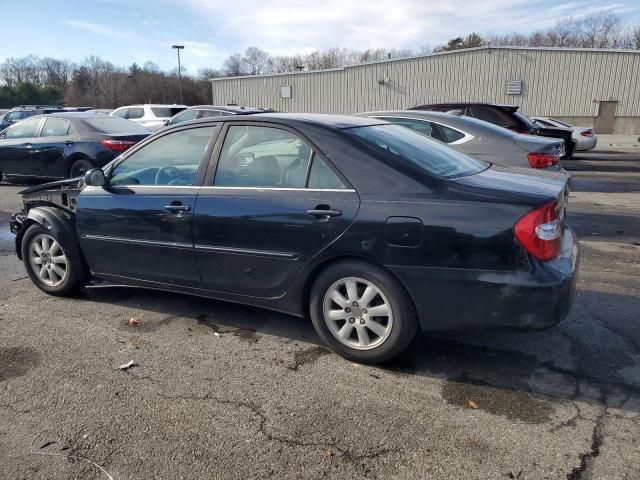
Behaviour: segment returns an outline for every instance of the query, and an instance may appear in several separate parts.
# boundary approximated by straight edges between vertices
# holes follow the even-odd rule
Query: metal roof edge
[[[636,54],[640,55],[640,50],[622,49],[589,48],[543,47],[511,46],[500,46],[486,45],[486,46],[438,52],[401,58],[389,59],[375,61],[349,65],[328,69],[323,69],[304,71],[300,71],[253,75],[233,76],[214,78],[209,79],[210,82],[244,79],[251,79],[283,76],[292,75],[304,75],[320,73],[342,71],[352,68],[371,65],[399,62],[446,55],[454,55],[464,53],[486,50],[512,50],[545,51],[580,52],[601,53],[617,53]]]

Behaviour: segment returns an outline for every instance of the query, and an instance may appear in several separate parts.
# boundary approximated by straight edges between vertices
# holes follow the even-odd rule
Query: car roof
[[[426,107],[450,107],[454,108],[464,106],[485,106],[494,107],[514,112],[519,109],[519,106],[513,105],[503,104],[499,104],[484,102],[452,102],[450,103],[447,102],[443,103],[437,103],[418,105],[410,109],[418,109]]]
[[[476,118],[463,115],[457,115],[444,112],[425,110],[400,110],[398,111],[387,111],[367,112],[359,115],[376,116],[393,116],[409,118],[432,120],[437,123],[439,121],[454,128],[468,131],[471,129],[479,129],[482,131],[489,130],[495,134],[500,134],[508,136],[512,136],[516,133],[507,129]]]
[[[261,108],[257,107],[233,106],[230,105],[226,106],[204,105],[193,105],[195,106],[188,107],[187,110],[217,110],[229,112],[240,113],[259,113],[270,112],[270,109]]]
[[[36,115],[36,116],[30,118],[36,118],[43,117],[47,118],[51,117],[73,119],[88,119],[105,118],[105,115],[98,115],[92,112],[68,112],[62,111],[53,113]]]
[[[234,116],[227,116],[193,120],[176,124],[174,128],[196,124],[203,124],[213,122],[244,121],[265,121],[274,120],[286,125],[298,124],[317,125],[331,127],[337,129],[345,129],[376,125],[388,124],[390,123],[382,120],[364,117],[344,115],[324,114],[302,113],[256,113],[258,114],[244,116],[241,120]]]
[[[132,104],[130,105],[125,105],[115,108],[118,109],[122,108],[141,107],[159,107],[180,108],[184,107],[185,108],[189,108],[185,105],[179,104]]]

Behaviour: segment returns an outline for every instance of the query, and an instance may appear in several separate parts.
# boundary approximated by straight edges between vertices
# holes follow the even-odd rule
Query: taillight
[[[561,249],[561,235],[562,223],[558,214],[556,201],[552,201],[530,212],[518,220],[514,227],[516,237],[527,251],[534,257],[545,262],[559,256]]]
[[[544,168],[555,165],[559,164],[559,156],[555,154],[545,153],[528,153],[528,159],[532,168]]]
[[[136,143],[132,141],[125,141],[109,139],[105,139],[100,141],[101,144],[107,148],[115,152],[120,153],[125,151]]]
[[[588,129],[588,130],[581,131],[580,134],[582,136],[588,137],[592,137],[594,134],[592,129]]]

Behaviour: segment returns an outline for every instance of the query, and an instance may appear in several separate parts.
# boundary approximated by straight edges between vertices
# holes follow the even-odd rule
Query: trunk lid
[[[567,176],[560,172],[552,172],[527,168],[504,167],[492,164],[490,168],[476,174],[454,179],[453,181],[460,185],[490,191],[498,198],[502,197],[509,198],[518,197],[522,203],[534,206],[553,200],[561,202],[564,209],[569,189]]]

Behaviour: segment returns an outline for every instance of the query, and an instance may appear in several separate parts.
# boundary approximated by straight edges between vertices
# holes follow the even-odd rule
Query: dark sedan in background
[[[493,163],[505,166],[531,168],[548,171],[561,171],[560,158],[564,153],[564,144],[562,140],[521,134],[478,119],[439,112],[410,110],[412,111],[393,111],[371,112],[362,115],[381,119],[404,126],[424,135],[434,138],[465,154]]]
[[[27,118],[37,115],[63,111],[62,107],[57,106],[35,105],[24,105],[19,107],[15,107],[7,111],[0,119],[0,131],[1,131],[7,128],[11,125]]]
[[[133,145],[152,133],[140,125],[120,118],[97,115],[90,113],[54,113],[47,115],[38,115],[16,123],[0,133],[0,178],[31,179],[59,179],[81,176],[89,169],[103,166]]]
[[[269,109],[239,106],[225,106],[203,105],[199,105],[190,107],[175,115],[165,123],[168,126],[188,121],[205,118],[212,118],[231,115],[245,115],[259,113],[268,113],[273,111]]]
[[[570,308],[576,280],[578,245],[574,232],[565,224],[567,182],[519,173],[474,159],[407,128],[372,118],[297,114],[262,114],[193,121],[168,128],[130,149],[104,169],[90,170],[82,180],[68,180],[23,191],[24,210],[12,216],[11,229],[16,235],[17,252],[33,282],[45,292],[64,296],[85,285],[128,285],[180,292],[264,307],[303,316],[309,314],[320,338],[337,353],[355,361],[379,363],[399,354],[421,328],[426,331],[506,327],[547,328],[564,319]]]
[[[570,158],[575,151],[576,143],[573,139],[571,129],[545,126],[537,124],[519,111],[519,106],[482,103],[470,103],[458,102],[456,103],[449,103],[427,104],[410,108],[410,110],[427,110],[445,112],[454,112],[458,114],[476,118],[524,134],[563,139],[565,144],[565,154],[562,159]]]

